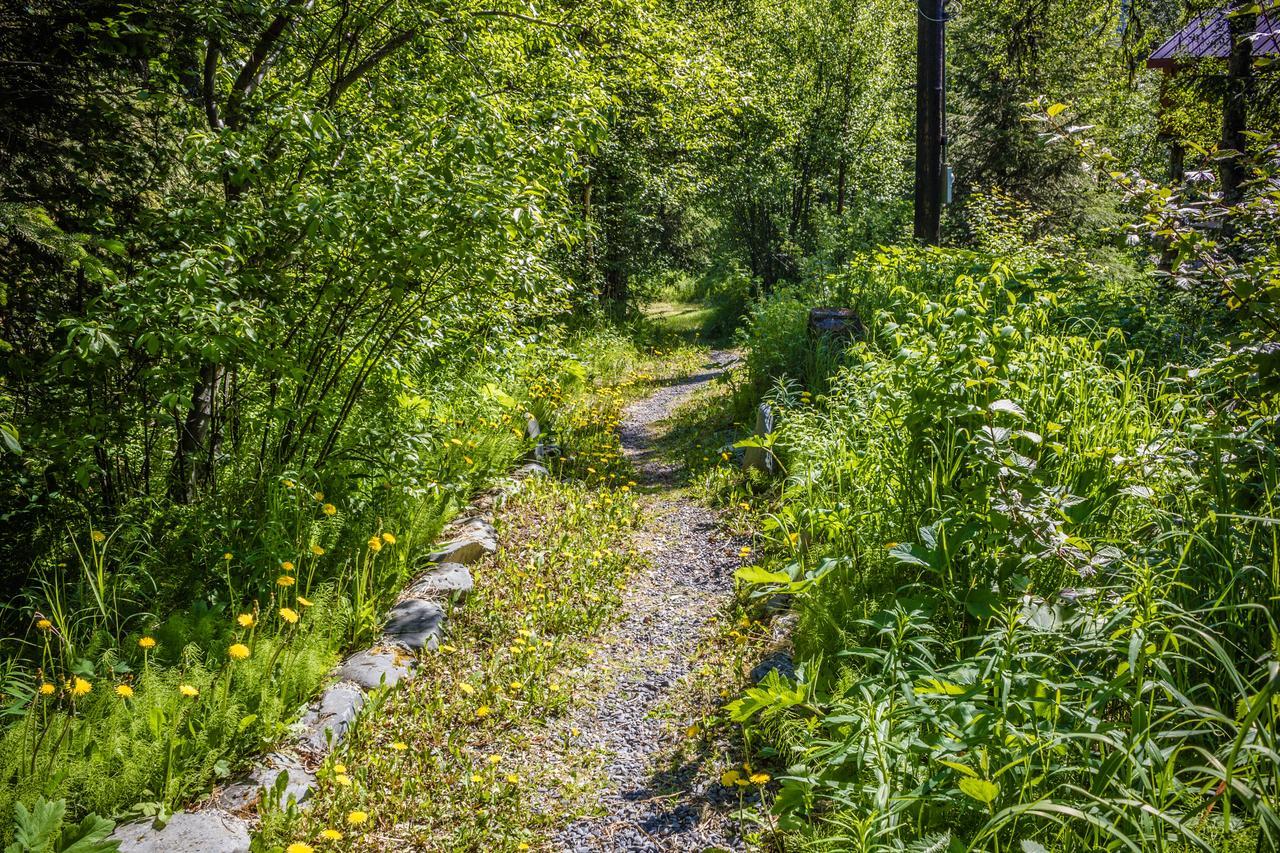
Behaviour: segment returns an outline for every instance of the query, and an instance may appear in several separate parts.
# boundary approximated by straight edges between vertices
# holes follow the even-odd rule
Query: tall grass
[[[1098,324],[1069,322],[1064,314],[1086,304],[1078,278],[1043,264],[963,253],[893,251],[854,264],[869,338],[850,346],[821,384],[777,386],[773,396],[781,420],[773,446],[789,474],[763,531],[783,572],[820,579],[799,595],[800,624],[794,638],[804,699],[779,680],[753,691],[732,707],[737,719],[764,737],[786,768],[777,802],[789,844],[803,849],[1152,850],[1272,849],[1280,838],[1277,669],[1276,458],[1270,422],[1236,423],[1218,410],[1219,395],[1202,379],[1194,385],[1116,332],[1077,334]],[[727,470],[715,476],[720,489],[742,488]],[[792,377],[805,377],[804,359],[791,359]],[[795,310],[784,299],[758,312]]]

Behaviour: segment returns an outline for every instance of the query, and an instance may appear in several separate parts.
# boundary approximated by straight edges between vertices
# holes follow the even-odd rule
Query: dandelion
[[[323,556],[325,553],[325,549],[317,544],[312,544],[310,548],[311,553],[316,556]]]
[[[741,557],[745,557],[751,554],[752,550],[749,546],[744,546],[740,548],[739,554]]]
[[[320,832],[320,837],[326,840],[333,841],[337,841],[342,840],[343,836],[341,832],[332,828],[326,828]]]
[[[388,545],[396,543],[396,537],[392,534],[388,532],[381,533],[381,538],[384,543]]]
[[[694,724],[689,726],[686,730],[686,736],[689,738],[693,738],[697,737],[700,733],[700,728],[698,724]]]
[[[297,602],[300,606],[304,607],[312,607],[313,602],[299,595],[297,598]]]
[[[296,581],[292,576],[286,575],[281,575],[276,582],[279,587],[288,587],[294,585]]]
[[[406,751],[408,748],[408,744],[401,741],[392,743],[392,748],[396,751]]]
[[[92,540],[96,543],[101,543],[105,541],[106,537],[101,531],[95,530],[91,530],[91,536]]]
[[[741,774],[736,770],[730,770],[721,775],[720,781],[723,786],[731,787],[740,780]]]
[[[486,705],[482,705],[476,709],[475,714],[477,718],[482,718],[487,717],[490,713],[491,709]]]
[[[199,690],[191,684],[179,684],[179,691],[184,697],[191,698],[195,698],[199,696]]]
[[[526,842],[522,842],[517,845],[517,850],[523,851],[531,849],[530,847]]]
[[[469,683],[464,682],[459,685],[459,690],[464,694],[468,696],[475,694],[475,688]]]
[[[134,690],[128,685],[124,684],[116,685],[115,692],[119,697],[126,699],[132,698],[134,695]]]
[[[233,558],[233,554],[228,551],[223,554],[224,561],[231,561]]]
[[[501,762],[501,757],[495,754],[488,757],[488,761],[491,765],[495,765],[495,766]]]
[[[235,660],[244,660],[250,658],[251,650],[246,644],[237,643],[230,646],[228,652],[231,658]]]
[[[477,773],[471,775],[470,779],[472,783],[479,783],[483,781],[483,777]]]
[[[349,812],[346,819],[349,825],[357,826],[366,823],[369,817],[369,816],[366,812],[359,810],[354,810]]]
[[[576,738],[581,734],[580,729],[574,726],[571,730],[571,735]]]
[[[143,650],[150,650],[156,646],[156,640],[149,636],[145,636],[139,639],[138,644]]]
[[[286,853],[314,853],[314,848],[310,845],[299,842],[293,842],[286,849]]]
[[[295,570],[295,566],[293,562],[289,561],[281,561],[281,567],[282,571],[287,572],[292,572]]]
[[[237,622],[240,627],[245,628],[251,628],[255,623],[255,618],[253,614],[249,613],[244,613],[237,616]]]
[[[52,683],[42,682],[39,687],[39,693],[44,696],[49,696],[54,694],[55,688]]]
[[[753,773],[749,778],[749,780],[752,784],[759,785],[763,785],[768,782],[771,778],[769,774],[761,772]]]
[[[324,501],[324,493],[320,491],[314,491],[313,494],[313,498],[317,501]]]
[[[71,692],[74,697],[81,697],[88,694],[92,689],[92,683],[81,677],[76,677],[73,681],[71,687]]]
[[[325,503],[322,507],[321,510],[324,515],[332,517],[336,514],[337,510],[333,504],[329,503]]]
[[[291,489],[295,487],[294,481],[290,479],[284,479],[283,483],[285,487]]]
[[[299,618],[297,611],[287,607],[282,607],[279,611],[280,617],[289,624],[294,624],[298,622]]]
[[[338,774],[345,774],[347,771],[345,764],[339,763],[335,763],[333,766],[333,771]]]
[[[513,681],[510,685],[510,689],[514,691],[521,690],[524,686],[522,682],[518,681]]]
[[[518,774],[513,773],[507,775],[506,780],[509,784],[513,785],[517,785],[519,782],[519,778]]]
[[[50,631],[53,626],[51,621],[46,618],[41,618],[36,622],[36,626],[39,630],[46,631]]]
[[[350,777],[345,773],[339,772],[334,776],[336,784],[346,787],[350,787],[352,784]]]
[[[376,553],[382,549],[383,545],[382,539],[378,536],[375,535],[370,538],[367,543],[370,550]]]

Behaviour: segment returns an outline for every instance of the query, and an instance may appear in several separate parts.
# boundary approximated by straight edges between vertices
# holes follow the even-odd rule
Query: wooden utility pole
[[[946,176],[944,171],[945,145],[945,0],[918,0],[917,89],[914,232],[916,239],[926,244],[938,244],[940,217]]]

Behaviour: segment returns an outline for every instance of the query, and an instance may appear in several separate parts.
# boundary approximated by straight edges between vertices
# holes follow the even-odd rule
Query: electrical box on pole
[[[914,230],[916,239],[926,244],[938,244],[941,206],[950,196],[949,177],[945,164],[945,0],[917,0],[917,96]]]

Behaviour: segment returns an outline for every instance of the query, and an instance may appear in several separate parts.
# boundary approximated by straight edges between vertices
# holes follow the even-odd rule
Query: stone
[[[439,597],[462,602],[475,586],[469,567],[459,563],[440,563],[419,577],[406,591],[406,596],[410,598],[426,598]]]
[[[476,518],[468,521],[459,527],[452,535],[451,540],[437,550],[430,553],[426,558],[428,562],[470,564],[478,561],[488,555],[496,553],[497,549],[496,531],[487,520]]]
[[[542,433],[539,423],[536,418],[532,413],[525,413],[526,421],[525,435],[527,439],[536,440]]]
[[[517,479],[545,477],[550,475],[550,471],[543,465],[536,462],[532,462],[523,465],[516,469],[512,476]]]
[[[291,802],[303,803],[317,784],[315,775],[306,769],[297,757],[284,753],[277,752],[269,755],[249,772],[245,778],[230,785],[215,793],[213,801],[218,807],[232,813],[242,814],[254,809],[263,801],[264,793],[270,795],[282,775],[288,776],[277,802],[267,802],[268,806],[284,808]]]
[[[349,657],[337,670],[337,677],[352,682],[367,690],[377,689],[383,686],[393,686],[410,676],[416,665],[416,660],[408,651],[391,645],[374,647],[357,653]]]
[[[299,740],[299,745],[314,752],[325,752],[328,747],[327,733],[331,734],[333,743],[340,741],[356,718],[365,701],[365,695],[357,685],[350,683],[339,683],[328,688],[301,717],[299,724],[303,733]]]
[[[792,656],[788,651],[780,650],[768,655],[750,670],[750,678],[753,684],[761,684],[770,672],[777,672],[779,676],[788,679],[795,679],[795,668]]]
[[[854,310],[845,308],[817,307],[810,310],[808,320],[808,329],[811,336],[827,336],[839,339],[861,339],[865,331],[862,321]]]
[[[248,826],[245,821],[219,810],[208,810],[197,812],[181,812],[174,814],[162,829],[156,829],[150,821],[133,822],[116,828],[109,838],[120,842],[119,850],[123,853],[250,853],[250,839]]]
[[[413,651],[436,648],[443,637],[445,614],[444,608],[436,601],[420,598],[406,598],[395,605],[388,613],[383,629],[383,636],[389,642],[396,643]],[[459,564],[440,564],[445,566]]]
[[[744,471],[757,470],[771,476],[774,472],[775,464],[773,453],[770,449],[761,447],[746,447],[742,459],[742,467]],[[754,433],[754,437],[761,438],[773,433],[775,425],[772,409],[767,402],[763,402],[758,406]]]

